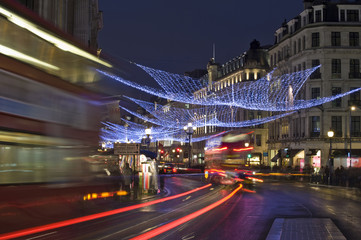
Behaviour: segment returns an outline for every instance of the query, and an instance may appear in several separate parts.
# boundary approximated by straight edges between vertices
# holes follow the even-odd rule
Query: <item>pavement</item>
[[[333,222],[331,218],[276,218],[274,221],[266,239],[267,240],[290,240],[288,239],[297,240],[322,240],[326,239],[341,240],[346,240],[346,238],[339,229]],[[352,188],[341,186],[337,186],[324,184],[314,183],[309,183],[309,187],[320,187],[326,189],[333,189],[337,191],[328,192],[329,194],[333,193],[338,195],[342,195],[353,200],[360,201],[361,197],[361,189],[357,188]]]
[[[323,240],[327,239],[340,240],[347,240],[331,219],[327,218],[276,218],[266,239],[267,240]]]

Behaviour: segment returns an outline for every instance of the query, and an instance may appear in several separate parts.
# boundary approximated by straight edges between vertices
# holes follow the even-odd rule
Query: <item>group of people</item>
[[[114,176],[116,181],[118,190],[122,190],[126,192],[126,197],[130,199],[131,193],[132,191],[133,193],[133,197],[135,200],[138,196],[139,179],[138,172],[131,169],[129,164],[127,161],[121,169],[118,164],[116,164],[111,173],[112,176]]]
[[[322,166],[321,167],[319,171],[312,174],[311,182],[315,182],[317,183],[333,185],[342,186],[357,187],[361,187],[361,169],[359,168],[344,168],[342,165],[338,167],[332,172],[330,168],[326,164],[326,167]]]
[[[125,161],[116,165],[111,173],[112,176],[114,176],[117,183],[117,188],[126,192],[128,194],[124,195],[129,199],[133,195],[133,199],[138,199],[141,193],[139,187],[139,172],[131,168],[128,162]],[[149,189],[147,189],[149,193],[158,193],[164,189],[164,179],[159,179],[158,169],[157,162],[154,160],[147,161],[149,165],[148,172],[143,173],[143,178],[150,182],[146,185]]]

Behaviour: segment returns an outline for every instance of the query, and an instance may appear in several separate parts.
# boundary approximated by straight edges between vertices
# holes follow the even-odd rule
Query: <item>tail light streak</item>
[[[252,180],[258,182],[263,182],[263,180],[261,179],[256,178],[252,177],[246,177],[246,179]]]
[[[8,233],[0,234],[0,240],[16,238],[45,231],[54,229],[67,226],[84,222],[121,213],[132,210],[140,208],[167,201],[181,197],[209,187],[213,184],[208,184],[201,187],[179,194],[167,197],[144,203],[133,205],[126,207],[113,210],[99,213],[81,217],[76,218],[62,221],[49,224],[35,227],[21,230]]]
[[[233,149],[233,151],[239,152],[252,150],[255,148],[253,147],[249,147],[245,148]]]
[[[232,197],[235,193],[239,191],[243,186],[241,183],[238,188],[237,188],[227,196],[216,202],[206,207],[174,221],[157,228],[149,231],[136,237],[131,239],[132,240],[138,240],[149,239],[154,237],[165,232],[174,228],[199,216],[209,211],[223,203]]]

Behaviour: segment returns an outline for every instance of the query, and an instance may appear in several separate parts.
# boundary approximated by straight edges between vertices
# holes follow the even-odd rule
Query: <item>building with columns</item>
[[[98,44],[97,40],[98,32],[103,26],[102,12],[98,8],[98,0],[17,0],[17,1],[33,11],[45,20],[72,36],[85,46],[93,50],[98,50]]]
[[[361,31],[361,1],[318,1],[304,0],[304,10],[297,16],[288,22],[284,22],[280,28],[275,31],[275,43],[269,50],[270,64],[271,68],[276,68],[280,74],[290,73],[321,65],[319,69],[311,75],[300,93],[296,98],[305,100],[330,96],[346,92],[353,89],[361,87],[360,63],[361,59],[360,37]],[[341,165],[345,167],[351,165],[361,167],[359,160],[361,155],[361,143],[360,120],[361,116],[360,101],[360,91],[350,95],[319,106],[301,110],[297,113],[269,124],[269,137],[268,141],[270,154],[274,161],[283,166],[303,166],[308,165],[316,168],[329,164],[330,148],[332,143],[332,154],[335,168]],[[332,139],[327,136],[330,129],[335,133]],[[353,158],[347,158],[350,151]]]
[[[233,84],[246,81],[252,81],[257,80],[265,76],[269,70],[268,49],[269,46],[261,46],[258,40],[253,40],[250,44],[250,48],[245,52],[221,65],[221,64],[216,63],[214,57],[207,63],[207,69],[208,73],[202,78],[207,80],[205,87],[194,93],[194,98],[206,98],[213,93],[221,91],[226,88],[231,88]],[[268,162],[268,150],[266,142],[268,138],[268,131],[267,124],[262,124],[242,129],[243,131],[248,132],[254,131],[253,137],[254,149],[252,152],[252,163],[257,164],[264,164]],[[264,111],[258,111],[236,108],[232,108],[230,117],[236,122],[259,119],[269,116],[269,113]],[[230,128],[211,126],[205,126],[196,130],[195,135],[198,136],[215,134],[224,131],[233,130]],[[195,143],[195,152],[204,152],[205,142],[201,142],[199,143]],[[197,116],[199,117],[195,120],[207,122],[216,116],[213,115],[205,116]]]

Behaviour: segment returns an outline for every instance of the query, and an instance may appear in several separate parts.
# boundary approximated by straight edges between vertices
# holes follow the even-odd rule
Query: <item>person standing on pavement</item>
[[[125,163],[125,166],[123,170],[123,180],[124,186],[123,190],[125,190],[126,191],[128,196],[130,195],[130,186],[132,183],[132,171],[129,165],[129,163]]]
[[[325,175],[325,170],[324,166],[321,166],[319,173],[320,177],[320,182],[321,184],[324,183],[325,179],[324,181]]]
[[[139,187],[139,172],[135,170],[134,169],[133,176],[133,200],[138,199]]]
[[[325,172],[325,177],[324,181],[325,179],[324,183],[327,184],[328,184],[329,180],[330,169],[329,169],[328,165],[326,165]]]

